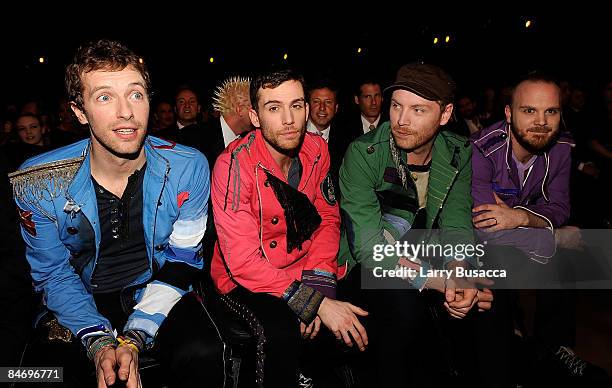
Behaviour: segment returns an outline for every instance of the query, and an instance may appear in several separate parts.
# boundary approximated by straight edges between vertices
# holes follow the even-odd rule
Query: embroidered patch
[[[17,207],[20,222],[24,229],[31,235],[35,237],[37,235],[36,231],[35,224],[32,220],[32,212],[30,211],[25,211]]]
[[[177,197],[178,207],[180,208],[183,204],[189,197],[189,192],[182,192],[177,195]]]
[[[321,186],[321,191],[324,198],[329,205],[333,206],[336,204],[336,200],[334,187],[332,179],[330,174],[328,173],[321,183],[320,188]]]
[[[173,149],[176,145],[177,143],[173,141],[169,140],[163,139],[169,143],[168,145],[153,145],[152,147],[156,149]]]

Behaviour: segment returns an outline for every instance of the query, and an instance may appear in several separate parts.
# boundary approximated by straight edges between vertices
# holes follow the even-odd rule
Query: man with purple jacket
[[[486,256],[482,259],[485,267],[504,268],[512,280],[506,283],[501,279],[494,280],[508,288],[526,287],[526,279],[537,281],[531,287],[545,288],[544,280],[555,279],[557,271],[571,255],[555,249],[576,247],[580,241],[578,228],[564,227],[570,215],[569,186],[571,162],[570,153],[574,141],[560,131],[561,115],[560,89],[553,79],[538,73],[531,73],[516,84],[512,94],[511,103],[505,107],[506,120],[474,133],[470,139],[473,147],[472,168],[473,223],[479,237],[487,242]],[[594,376],[600,373],[599,368],[580,359],[571,348],[575,341],[575,295],[569,290],[537,290],[536,325],[537,357],[546,372],[571,376]],[[515,290],[496,289],[495,293],[496,307],[489,312],[490,325],[481,326],[493,349],[486,349],[488,357],[494,351],[498,365],[510,365],[508,357],[513,326],[512,312],[517,294]],[[516,381],[507,369],[495,373],[499,379]]]
[[[555,254],[555,230],[567,222],[570,212],[569,194],[570,162],[570,152],[574,142],[565,134],[560,134],[561,109],[559,88],[552,79],[536,74],[532,74],[517,84],[513,92],[511,105],[505,107],[506,121],[497,123],[472,135],[473,153],[472,166],[473,170],[472,193],[474,201],[473,222],[480,237],[490,244],[515,246],[534,260],[544,263]]]

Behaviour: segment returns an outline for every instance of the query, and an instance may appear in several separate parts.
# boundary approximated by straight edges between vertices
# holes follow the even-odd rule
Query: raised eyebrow
[[[415,104],[410,106],[412,108],[425,108],[429,107],[427,105],[419,104]]]
[[[403,105],[397,101],[397,100],[393,98],[391,99],[392,103],[394,103],[401,106]]]
[[[139,86],[143,88],[144,89],[146,89],[145,85],[141,82],[133,82],[135,83],[130,83],[130,86]]]
[[[305,99],[303,98],[299,98],[294,100],[291,102],[292,105],[299,102],[305,103]]]
[[[111,86],[107,85],[101,85],[101,86],[94,87],[90,93],[90,96],[101,90],[107,89],[111,89]],[[143,83],[141,82],[133,82],[135,83],[130,83],[129,86],[139,86],[145,89],[145,87]]]
[[[88,94],[91,96],[98,92],[98,91],[106,89],[111,89],[111,87],[107,85],[101,85],[103,86],[98,86],[92,89],[90,93]]]

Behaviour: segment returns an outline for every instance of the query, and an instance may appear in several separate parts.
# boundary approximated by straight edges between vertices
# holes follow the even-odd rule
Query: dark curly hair
[[[78,48],[71,64],[67,65],[65,77],[65,85],[67,93],[68,101],[73,102],[79,109],[83,110],[83,92],[82,75],[89,72],[102,69],[112,71],[120,71],[130,65],[139,72],[145,81],[145,88],[150,100],[151,84],[149,74],[145,65],[135,53],[119,42],[104,39],[96,41],[90,42]]]
[[[261,74],[253,79],[250,85],[250,98],[254,110],[258,112],[259,91],[260,89],[271,88],[275,88],[287,81],[297,81],[304,85],[304,78],[300,74],[293,70],[289,69],[282,69],[280,70],[275,70]]]

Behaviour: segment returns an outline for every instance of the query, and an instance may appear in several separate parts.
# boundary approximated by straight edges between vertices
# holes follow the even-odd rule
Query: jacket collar
[[[255,162],[260,166],[267,170],[280,179],[286,182],[286,179],[282,173],[280,167],[273,158],[267,146],[260,129],[255,129],[255,139],[254,143],[256,159]],[[314,139],[315,135],[307,132],[300,149],[298,156],[303,167],[303,174],[300,183],[310,171],[314,163],[316,163],[321,156],[322,151],[319,144]],[[298,187],[302,188],[302,182]]]
[[[83,159],[82,163],[74,177],[68,189],[68,193],[69,197],[74,199],[78,203],[82,203],[76,198],[82,198],[85,191],[83,188],[91,184],[91,164],[90,160],[91,140],[85,143],[85,146],[81,152]],[[147,136],[144,142],[144,146],[147,163],[146,173],[151,173],[161,179],[163,179],[169,170],[169,162],[156,150],[156,146],[152,143],[151,138]]]

